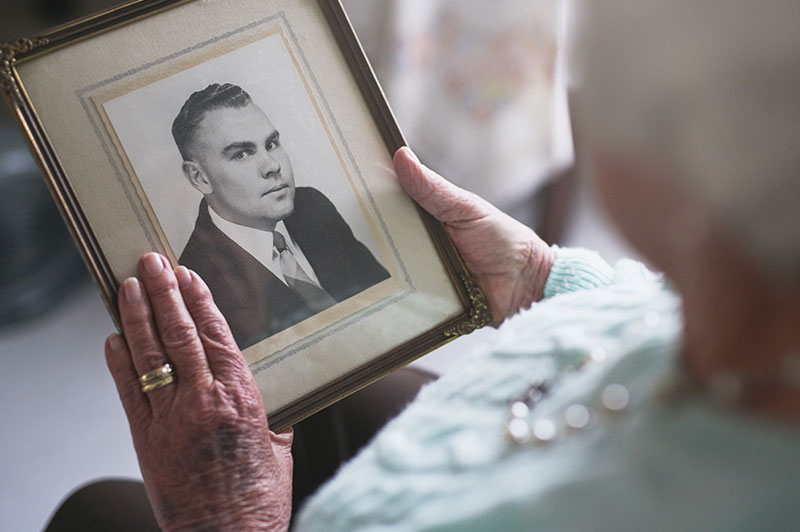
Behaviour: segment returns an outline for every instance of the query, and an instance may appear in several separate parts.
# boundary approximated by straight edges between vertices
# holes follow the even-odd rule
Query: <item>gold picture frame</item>
[[[327,198],[343,231],[386,273],[321,309],[294,319],[290,324],[240,342],[263,395],[272,428],[281,430],[445,343],[492,322],[488,304],[440,224],[411,201],[399,187],[391,165],[391,154],[406,144],[339,0],[140,0],[0,47],[0,85],[41,166],[48,186],[115,321],[120,323],[115,302],[120,282],[135,272],[136,259],[146,251],[159,251],[177,265],[196,235],[207,196],[190,188],[181,165],[182,154],[167,131],[176,114],[189,104],[189,95],[221,87],[244,87],[250,105],[256,105],[278,124],[297,186],[293,212],[299,212],[300,186]],[[301,244],[320,286],[332,293],[324,278],[332,267],[311,265],[317,252]],[[337,256],[332,237],[325,236],[320,246],[329,256],[351,258],[353,251]],[[250,294],[234,299],[234,306],[264,305]],[[329,208],[313,204],[310,219]]]

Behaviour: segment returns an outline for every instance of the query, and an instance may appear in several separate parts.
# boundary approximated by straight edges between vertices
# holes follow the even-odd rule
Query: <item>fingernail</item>
[[[192,278],[191,274],[187,268],[183,266],[178,266],[174,271],[176,277],[180,288],[185,288],[192,283]]]
[[[123,286],[123,292],[126,299],[129,303],[135,303],[141,301],[142,297],[142,293],[141,288],[139,281],[135,278],[129,278],[124,281]]]
[[[124,342],[119,334],[114,333],[109,338],[109,345],[112,351],[117,352],[121,352],[124,348]]]
[[[147,253],[143,258],[143,266],[146,273],[150,276],[156,276],[163,271],[164,265],[161,259],[158,254],[152,253]]]
[[[414,151],[409,148],[410,147],[406,147],[404,148],[409,156],[413,161],[418,163],[420,162]]]

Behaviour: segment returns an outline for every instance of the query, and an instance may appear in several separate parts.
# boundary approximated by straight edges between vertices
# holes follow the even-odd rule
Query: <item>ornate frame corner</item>
[[[0,88],[16,103],[20,103],[22,96],[21,88],[15,76],[14,69],[18,55],[31,52],[37,48],[49,44],[49,40],[45,38],[35,37],[33,38],[21,38],[11,42],[0,44]]]
[[[461,282],[465,289],[470,302],[470,307],[467,319],[445,330],[444,335],[448,340],[469,334],[492,323],[493,319],[486,296],[482,289],[477,286],[470,276],[461,273]]]

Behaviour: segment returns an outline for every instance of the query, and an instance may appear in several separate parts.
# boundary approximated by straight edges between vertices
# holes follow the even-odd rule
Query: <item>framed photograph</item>
[[[198,272],[207,282],[259,384],[273,429],[284,428],[452,339],[492,321],[483,293],[476,288],[441,225],[419,209],[398,186],[391,157],[405,142],[338,0],[141,0],[0,48],[0,83],[43,168],[48,185],[117,323],[116,294],[121,281],[134,274],[139,256],[154,250]]]

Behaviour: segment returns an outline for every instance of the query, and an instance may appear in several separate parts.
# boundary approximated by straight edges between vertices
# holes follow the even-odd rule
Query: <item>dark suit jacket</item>
[[[301,298],[258,261],[231,240],[214,225],[209,215],[207,202],[202,200],[195,228],[178,262],[198,273],[210,287],[216,303],[228,321],[239,347],[244,349],[311,316],[313,312]],[[388,278],[389,274],[376,260],[367,248],[355,238],[350,228],[330,201],[320,192],[312,188],[296,188],[294,213],[284,220],[287,229],[310,263],[322,286],[336,301],[340,302]]]

